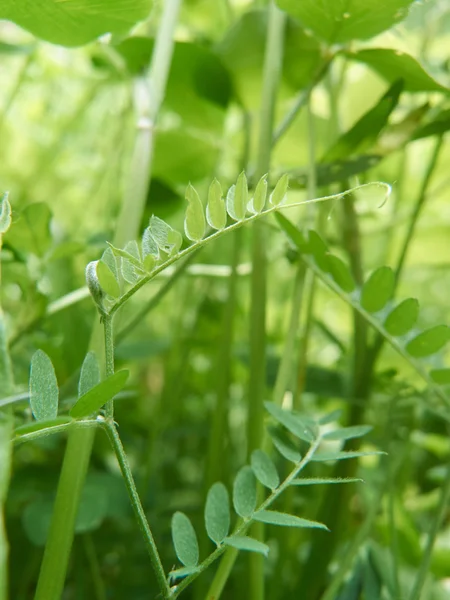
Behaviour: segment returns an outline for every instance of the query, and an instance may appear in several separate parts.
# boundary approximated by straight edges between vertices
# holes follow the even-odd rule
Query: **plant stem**
[[[113,317],[104,314],[103,318],[105,357],[105,375],[108,377],[114,374],[114,345],[113,322]],[[114,415],[114,409],[113,398],[105,405],[105,416],[112,420]]]
[[[127,457],[122,444],[115,425],[112,420],[108,419],[104,421],[104,427],[115,453],[124,479],[133,509],[144,539],[158,583],[163,598],[166,599],[170,597],[170,590],[161,561],[157,547],[140,500],[128,461]]]

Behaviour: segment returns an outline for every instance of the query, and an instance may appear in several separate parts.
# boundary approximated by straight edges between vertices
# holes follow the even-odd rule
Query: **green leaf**
[[[267,173],[259,181],[257,185],[253,196],[248,204],[248,211],[254,214],[258,214],[262,212],[264,208],[266,200],[268,184],[267,181]]]
[[[287,411],[275,404],[270,402],[265,402],[264,404],[269,413],[280,423],[298,438],[307,442],[310,443],[315,439],[316,435],[315,431],[307,421],[294,413]]]
[[[323,272],[328,273],[330,269],[330,263],[328,259],[328,248],[325,242],[317,232],[313,230],[309,230],[308,235],[308,243],[309,251],[313,256],[316,263]]]
[[[27,206],[22,212],[18,220],[14,222],[14,227],[10,228],[7,234],[7,242],[21,253],[33,253],[40,257],[43,257],[51,245],[50,224],[52,216],[50,209],[46,203],[34,203]]]
[[[182,243],[182,238],[181,234],[173,229],[164,221],[153,215],[150,219],[149,232],[159,248],[171,256],[178,252]],[[154,252],[150,252],[150,254],[154,254]]]
[[[227,220],[227,214],[224,200],[222,196],[222,189],[218,180],[214,179],[209,188],[208,195],[208,202],[206,210],[206,217],[209,225],[216,230],[221,230],[225,228]]]
[[[294,443],[290,440],[288,436],[284,431],[279,428],[277,428],[269,425],[269,432],[275,447],[282,456],[288,460],[294,463],[298,463],[301,459],[301,455]]]
[[[151,6],[150,0],[99,0],[95,2],[88,0],[67,0],[60,2],[53,0],[20,0],[19,4],[16,0],[2,0],[0,7],[0,19],[7,19],[29,31],[37,37],[52,43],[69,47],[83,45],[94,40],[105,33],[125,34],[139,21],[143,20],[148,16]]]
[[[97,411],[123,389],[130,373],[126,370],[121,370],[108,377],[80,397],[71,409],[70,414],[73,418],[81,418],[86,417]]]
[[[365,64],[374,70],[382,77],[391,82],[401,78],[405,81],[405,91],[414,92],[444,92],[448,93],[449,89],[432,78],[424,69],[416,59],[404,52],[398,50],[385,48],[372,48],[345,53],[348,58]]]
[[[256,507],[257,498],[256,493],[256,481],[254,473],[250,466],[244,466],[238,472],[233,485],[233,504],[237,514],[244,518],[248,518],[253,514]]]
[[[143,266],[140,260],[139,248],[136,241],[129,241],[125,246],[124,250],[118,250],[112,247],[113,251],[121,257],[121,272],[124,280],[133,285],[137,282],[144,273]],[[151,266],[151,269],[154,265],[154,261]]]
[[[172,538],[176,554],[181,563],[187,567],[194,567],[198,564],[199,556],[199,550],[197,538],[195,531],[189,518],[183,512],[177,512],[173,515],[171,524],[172,534]]]
[[[446,345],[446,344],[450,339],[450,327],[443,325],[438,325],[423,332],[406,344],[406,351],[412,356],[416,358],[422,358],[433,354],[437,352]]]
[[[104,292],[113,297],[116,298],[120,296],[120,286],[118,281],[116,277],[107,264],[101,260],[97,262],[96,268],[96,272],[99,284]]]
[[[387,317],[384,323],[384,326],[387,332],[394,336],[402,336],[412,329],[416,322],[419,311],[419,304],[417,300],[413,298],[410,298],[403,301],[392,310]]]
[[[265,452],[257,449],[252,452],[251,459],[251,466],[256,477],[262,485],[272,490],[276,489],[280,482],[278,473],[273,462]]]
[[[323,524],[319,522],[308,520],[289,514],[276,511],[266,510],[260,510],[253,515],[253,519],[259,522],[280,526],[304,528],[317,528],[327,530],[329,529]]]
[[[354,290],[356,286],[352,275],[348,267],[341,259],[336,256],[332,254],[327,254],[326,258],[328,266],[328,270],[330,274],[338,286],[345,292],[350,293]]]
[[[277,0],[278,6],[299,20],[304,27],[312,31],[317,37],[321,38],[330,44],[342,43],[358,39],[368,39],[391,27],[406,17],[408,8],[415,0],[319,0]]]
[[[185,197],[188,202],[188,206],[186,210],[184,225],[184,228],[187,238],[195,242],[200,241],[205,236],[206,224],[203,205],[197,192],[193,186],[189,184],[186,190]]]
[[[336,160],[343,159],[353,154],[360,154],[364,152],[374,144],[380,132],[384,128],[388,121],[389,116],[397,105],[404,85],[402,80],[397,80],[373,107],[368,111],[346,132],[338,138],[338,139],[326,153],[321,162],[330,162]]]
[[[142,242],[142,255],[144,259],[144,265],[147,259],[153,257],[153,263],[160,258],[160,254],[159,247],[151,231],[150,227],[148,227],[143,231]]]
[[[364,457],[367,456],[374,456],[378,455],[385,454],[384,452],[376,451],[366,451],[368,452],[360,451],[325,451],[314,454],[310,461],[317,462],[321,462],[341,460]]]
[[[90,351],[86,356],[82,365],[78,387],[78,397],[81,397],[94,387],[99,384],[101,378],[100,375],[100,369],[96,355],[94,352]]]
[[[6,191],[2,196],[0,202],[1,206],[0,211],[0,234],[4,234],[9,228],[11,224],[11,206],[9,202],[8,196],[10,195]]]
[[[393,295],[395,283],[395,277],[394,273],[390,267],[384,266],[374,271],[364,285],[362,289],[361,300],[361,306],[370,313],[374,313],[380,311],[386,305]]]
[[[248,189],[247,180],[244,172],[241,172],[237,180],[236,185],[231,186],[227,194],[227,210],[232,219],[236,221],[242,220],[245,218],[248,199]]]
[[[128,241],[123,250],[114,246],[109,242],[107,242],[110,248],[115,256],[120,257],[126,259],[131,262],[134,266],[141,267],[140,255],[138,245],[136,241]]]
[[[284,174],[278,181],[272,193],[270,194],[269,201],[271,205],[276,206],[280,205],[284,200],[286,196],[289,185],[289,174]]]
[[[199,571],[199,567],[185,567],[177,569],[171,570],[169,573],[169,585],[173,585],[177,580],[182,579],[186,577]]]
[[[44,420],[53,419],[57,417],[59,395],[58,386],[54,369],[51,361],[47,354],[41,350],[37,350],[32,357],[30,375],[29,385],[30,403],[33,414],[37,420]]]
[[[329,440],[345,440],[362,437],[372,430],[372,427],[368,425],[359,425],[355,426],[351,426],[342,428],[327,432],[323,436],[323,438]]]
[[[59,416],[52,419],[48,419],[37,421],[39,422],[34,421],[18,427],[14,431],[14,435],[17,437],[46,429],[50,429],[55,426],[67,424],[72,422],[72,418],[67,416]]]
[[[253,538],[246,536],[233,536],[225,538],[224,543],[226,545],[240,550],[260,553],[267,557],[269,551],[269,547],[265,544]]]
[[[228,491],[222,483],[218,482],[211,486],[207,496],[205,508],[205,524],[207,533],[210,539],[219,545],[228,534],[230,525],[230,512]]]
[[[279,212],[275,212],[275,217],[278,222],[280,226],[286,233],[291,241],[297,248],[301,252],[305,253],[309,253],[310,251],[309,245],[302,232],[290,221],[283,215]]]
[[[332,484],[351,483],[361,482],[364,480],[357,478],[332,478],[299,478],[293,479],[290,483],[290,485],[299,486],[304,486],[328,484]]]
[[[433,118],[416,129],[413,134],[411,138],[412,140],[416,140],[431,136],[438,135],[442,134],[450,130],[450,109],[445,109],[438,112]]]
[[[433,381],[440,385],[446,385],[450,384],[450,369],[448,368],[444,368],[442,369],[435,369],[430,371],[430,377],[431,377]]]

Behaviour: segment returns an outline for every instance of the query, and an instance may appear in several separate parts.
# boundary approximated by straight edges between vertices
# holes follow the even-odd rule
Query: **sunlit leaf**
[[[222,196],[222,189],[218,180],[214,179],[209,188],[208,195],[208,202],[206,210],[206,217],[209,225],[216,230],[221,230],[225,228],[227,220],[227,214],[224,200]]]
[[[96,264],[96,272],[98,280],[103,291],[109,295],[115,298],[120,297],[120,286],[118,281],[116,277],[107,264],[101,260]]]
[[[163,220],[153,215],[150,219],[150,223],[148,229],[149,233],[159,249],[171,255],[175,254],[181,246],[182,242],[182,238],[181,234],[173,229]],[[153,248],[145,254],[153,254],[156,256]],[[143,240],[143,255],[144,253],[144,238]]]
[[[94,352],[90,351],[86,356],[82,365],[78,387],[78,397],[80,397],[87,393],[90,389],[96,386],[100,381],[100,369],[96,355]]]
[[[299,486],[304,486],[330,484],[338,484],[353,483],[362,482],[363,480],[356,478],[332,478],[298,478],[291,480],[290,485]]]
[[[256,493],[256,479],[253,471],[250,466],[244,466],[238,472],[233,485],[233,504],[237,514],[242,517],[246,518],[252,515],[256,507],[257,498]]]
[[[427,330],[421,333],[410,341],[406,346],[406,351],[412,356],[416,358],[422,358],[433,354],[437,352],[446,345],[446,344],[450,339],[450,327],[443,325],[438,325]]]
[[[417,319],[419,311],[419,304],[417,300],[413,298],[410,298],[403,301],[390,312],[384,323],[385,330],[392,335],[397,336],[404,335],[413,328]]]
[[[342,428],[327,432],[323,434],[323,438],[329,440],[345,440],[362,437],[372,430],[372,427],[368,425],[356,425]]]
[[[248,204],[248,209],[250,213],[256,214],[261,213],[264,208],[266,200],[268,184],[267,181],[267,175],[264,175],[259,181],[257,185],[253,196]]]
[[[97,411],[123,389],[130,373],[126,370],[122,370],[115,373],[99,383],[84,394],[79,398],[70,411],[70,415],[75,418],[80,418],[88,416]]]
[[[388,302],[391,298],[394,290],[395,281],[395,277],[391,267],[383,266],[374,271],[369,278],[364,284],[361,296],[361,306],[370,313],[374,313],[380,311]]]
[[[280,526],[303,528],[315,528],[327,530],[329,529],[322,523],[305,519],[285,513],[269,510],[259,510],[253,516],[254,520],[268,524]]]
[[[239,176],[235,185],[231,186],[227,194],[227,201],[226,199],[227,210],[232,219],[239,221],[245,217],[248,200],[248,188],[247,181],[244,171]]]
[[[55,419],[57,415],[59,395],[58,386],[55,373],[52,362],[45,352],[41,350],[37,350],[32,357],[31,364],[29,385],[30,403],[33,414],[37,420],[42,420]]]
[[[220,544],[228,534],[230,525],[230,511],[228,491],[222,483],[218,482],[212,486],[208,492],[205,508],[205,525],[209,538],[217,544]]]
[[[51,242],[50,224],[52,216],[51,210],[47,204],[39,202],[30,204],[24,208],[18,219],[14,221],[14,226],[9,229],[5,238],[8,242],[12,246],[22,253],[27,252],[35,254],[42,258],[50,248]]]
[[[256,477],[260,482],[263,485],[273,490],[278,487],[280,481],[278,473],[273,462],[267,454],[263,451],[258,449],[253,451],[251,457],[251,466]]]
[[[11,206],[8,198],[8,194],[7,192],[2,195],[0,202],[0,234],[4,234],[9,228],[11,224]]]
[[[437,384],[442,385],[449,385],[450,383],[450,369],[448,368],[445,368],[441,369],[435,369],[430,371],[430,376]]]
[[[276,206],[280,205],[284,200],[286,196],[289,185],[289,178],[288,174],[284,174],[278,181],[272,193],[270,194],[269,201],[271,205]]]
[[[195,531],[189,518],[183,512],[177,512],[173,515],[171,524],[172,534],[172,538],[176,554],[181,563],[188,567],[193,567],[197,565],[199,558],[199,550],[197,538]]]
[[[358,458],[368,456],[373,456],[385,454],[384,452],[376,451],[322,451],[316,453],[312,456],[311,461],[318,462],[332,461],[349,459],[354,458]]]
[[[245,536],[232,536],[224,539],[224,544],[226,545],[240,550],[260,553],[267,557],[269,551],[269,547],[265,544],[253,538]]]
[[[186,236],[191,240],[195,242],[201,240],[205,234],[206,224],[203,205],[197,192],[193,186],[189,184],[186,190],[185,197],[188,202],[188,206],[185,215],[184,228]]]

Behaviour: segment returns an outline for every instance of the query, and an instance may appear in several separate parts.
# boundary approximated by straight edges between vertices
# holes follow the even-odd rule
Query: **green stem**
[[[115,425],[113,421],[108,419],[104,423],[104,427],[115,453],[124,479],[133,509],[145,542],[163,599],[168,599],[171,593],[164,571],[156,544],[141,503],[128,461],[127,457],[122,444]]]
[[[106,315],[103,317],[105,352],[105,370],[106,378],[114,374],[114,345],[113,322],[113,317]],[[114,409],[113,398],[105,405],[105,416],[112,420],[114,415]]]

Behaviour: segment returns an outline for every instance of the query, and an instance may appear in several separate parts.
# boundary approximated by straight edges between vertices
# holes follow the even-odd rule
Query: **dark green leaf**
[[[410,298],[403,301],[390,312],[383,324],[387,332],[394,336],[399,336],[404,335],[409,331],[410,331],[415,324],[419,313],[419,304],[417,300],[412,298]]]
[[[189,184],[186,190],[185,197],[188,202],[188,206],[185,215],[184,228],[187,238],[195,242],[200,240],[205,236],[206,224],[203,205],[197,192],[193,186]]]
[[[362,437],[372,430],[372,427],[367,425],[359,425],[355,426],[351,426],[342,428],[327,432],[323,436],[324,439],[331,440],[345,440]]]
[[[288,436],[281,428],[269,427],[269,431],[273,442],[276,448],[284,458],[294,463],[298,463],[301,459],[301,455],[294,443],[290,440]]]
[[[265,402],[265,407],[272,416],[298,438],[310,443],[315,439],[315,431],[307,421],[294,413],[287,411],[275,404],[270,402]]]
[[[225,539],[223,544],[240,550],[260,553],[267,557],[269,551],[269,547],[265,544],[253,538],[245,536],[232,536]]]
[[[383,157],[377,154],[370,154],[345,158],[342,160],[337,160],[330,163],[320,163],[316,165],[317,185],[320,187],[345,180],[351,177],[365,172],[377,165]],[[298,169],[300,170],[290,171],[290,186],[294,189],[302,189],[307,187],[308,177],[308,173],[307,169]]]
[[[368,39],[391,27],[406,17],[408,8],[414,0],[320,0],[277,0],[278,6],[301,21],[304,27],[313,31],[315,35],[321,38],[330,44],[346,42],[357,39]]]
[[[52,43],[65,46],[80,46],[94,40],[105,33],[114,33],[123,34],[128,32],[138,21],[143,20],[148,16],[151,6],[151,0],[99,0],[94,3],[90,0],[66,0],[62,3],[51,0],[21,0],[19,5],[15,0],[2,0],[0,7],[0,19],[10,20],[32,33],[36,36]]]
[[[253,513],[255,509],[257,500],[256,491],[256,480],[252,469],[248,466],[244,466],[238,472],[233,485],[233,504],[237,514],[244,518],[250,517]]]
[[[390,115],[398,103],[403,86],[403,81],[399,80],[394,83],[375,105],[360,118],[348,131],[341,135],[333,145],[326,153],[321,162],[329,162],[340,159],[343,159],[353,154],[359,154],[363,153],[374,144],[379,134],[387,123]]]
[[[256,512],[253,516],[254,520],[268,524],[282,526],[304,528],[317,528],[327,530],[329,529],[324,524],[314,521],[308,520],[289,514],[276,511],[266,510],[262,510]]]
[[[445,87],[432,78],[414,58],[404,52],[398,50],[385,48],[370,48],[346,53],[346,56],[352,60],[362,62],[373,69],[388,81],[393,82],[401,77],[404,81],[405,85],[405,90],[411,92],[448,92],[449,88]]]
[[[256,477],[260,482],[263,485],[273,490],[279,486],[279,475],[273,462],[265,452],[261,450],[254,450],[251,456],[251,466]]]
[[[421,333],[406,345],[406,351],[412,356],[416,358],[422,358],[433,354],[437,352],[446,345],[446,344],[450,339],[450,327],[444,325],[440,325],[429,329]]]
[[[30,379],[29,383],[30,403],[33,414],[37,420],[44,420],[53,419],[57,417],[59,395],[57,382],[55,372],[50,358],[41,350],[37,350],[34,354],[31,361]]]
[[[326,244],[319,234],[313,230],[308,231],[308,241],[309,251],[313,256],[316,263],[319,268],[326,273],[329,272],[330,266],[328,259],[328,248]]]
[[[100,369],[97,358],[94,352],[90,351],[86,356],[82,366],[78,386],[78,397],[80,397],[87,393],[90,389],[96,386],[100,381]]]
[[[356,288],[355,283],[352,275],[348,267],[341,259],[336,256],[332,254],[327,254],[326,258],[328,265],[328,270],[331,275],[338,286],[345,292],[350,293]]]
[[[222,483],[218,482],[212,486],[208,492],[205,508],[205,522],[207,534],[216,544],[220,544],[228,534],[230,525],[230,512],[228,491]]]
[[[413,134],[411,139],[416,140],[435,135],[440,135],[450,130],[450,109],[446,109],[441,111],[437,114],[430,120],[421,126],[416,129]]]
[[[296,478],[291,481],[290,485],[301,486],[318,485],[327,484],[325,485],[332,484],[351,483],[362,482],[363,480],[356,478]]]
[[[370,313],[381,311],[391,298],[394,290],[395,282],[395,276],[391,268],[386,266],[383,266],[374,271],[369,278],[364,284],[361,296],[361,306]]]
[[[123,389],[130,373],[126,370],[122,370],[115,373],[92,388],[77,400],[77,401],[70,411],[70,415],[74,418],[81,418],[86,417],[97,411]]]
[[[442,369],[435,369],[430,371],[430,376],[437,384],[442,385],[449,385],[450,383],[450,370],[449,368],[446,368]]]
[[[183,512],[177,512],[173,515],[171,524],[172,532],[172,538],[176,554],[181,563],[188,567],[193,567],[197,565],[199,557],[199,550],[197,538],[195,531],[189,518]]]
[[[285,232],[291,241],[301,252],[308,253],[309,251],[309,246],[302,232],[290,221],[279,212],[276,212],[275,217],[281,227]]]

